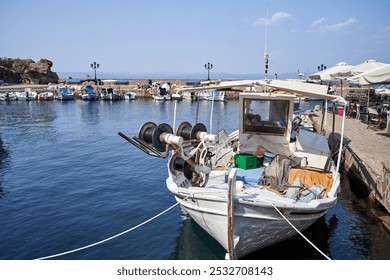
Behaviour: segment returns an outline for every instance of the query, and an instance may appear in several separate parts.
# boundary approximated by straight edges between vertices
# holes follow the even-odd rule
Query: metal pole
[[[204,65],[205,68],[208,72],[208,76],[207,80],[210,80],[210,74],[209,76],[210,71],[213,67],[213,63],[212,65],[209,61],[208,63]]]
[[[94,61],[95,62],[91,63],[91,68],[94,69],[94,73],[95,85],[97,85],[97,78],[96,71],[99,67],[100,65]]]

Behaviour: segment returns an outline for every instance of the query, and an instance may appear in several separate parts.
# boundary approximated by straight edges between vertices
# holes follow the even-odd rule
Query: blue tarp
[[[186,83],[188,85],[200,85],[200,81],[198,80],[187,80]]]
[[[116,79],[115,84],[127,84],[128,82],[128,80],[117,80]]]
[[[61,88],[60,89],[60,94],[65,95],[69,94],[68,90],[66,89],[68,88],[63,87]]]
[[[88,85],[89,86],[85,86],[84,90],[87,94],[91,95],[89,94],[95,94],[93,91],[93,90],[92,86]]]
[[[68,79],[67,78],[66,83],[71,84],[77,84],[81,82],[81,80],[79,79]]]

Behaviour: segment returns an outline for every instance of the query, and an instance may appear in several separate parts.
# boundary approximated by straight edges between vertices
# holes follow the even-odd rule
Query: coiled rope
[[[85,246],[75,249],[56,254],[48,256],[35,259],[36,260],[43,260],[65,255],[69,254],[99,245],[113,239],[130,232],[148,223],[164,214],[172,209],[176,206],[182,202],[180,201],[179,201],[158,214],[147,220],[135,226],[120,233],[105,239]],[[186,196],[183,200],[189,197],[190,196]]]

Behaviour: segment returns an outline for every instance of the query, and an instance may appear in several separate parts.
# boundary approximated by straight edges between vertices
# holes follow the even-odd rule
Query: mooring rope
[[[263,198],[262,199],[262,200],[271,205],[282,217],[297,233],[315,249],[323,256],[328,260],[331,260],[331,258],[324,253],[317,247],[302,233],[293,225],[273,203]]]
[[[120,236],[130,232],[150,222],[166,213],[181,203],[181,200],[156,215],[145,221],[129,229],[100,241],[91,244],[75,249],[56,254],[43,257],[34,260],[42,260],[49,259],[69,254],[99,245],[106,242],[116,238]],[[292,224],[275,205],[266,199],[261,199],[272,206],[286,221],[296,232],[300,235],[314,248],[322,255],[327,259],[330,260],[332,259],[330,258],[317,247]],[[188,195],[182,199],[182,201],[188,198],[191,195]]]
[[[125,234],[130,232],[148,223],[164,214],[172,209],[176,206],[182,202],[180,201],[179,201],[158,214],[147,220],[133,227],[115,235],[105,239],[85,246],[75,249],[56,254],[48,256],[35,259],[36,260],[41,260],[48,259],[73,253],[79,251],[84,250],[88,248],[96,246],[118,237]],[[190,196],[186,196],[188,197],[183,198],[183,201],[184,200]]]

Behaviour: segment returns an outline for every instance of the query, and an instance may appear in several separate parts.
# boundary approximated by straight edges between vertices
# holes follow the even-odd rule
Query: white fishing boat
[[[17,100],[22,101],[26,101],[27,99],[26,91],[21,91],[23,92],[15,92],[15,93]]]
[[[115,93],[112,87],[101,87],[102,93],[100,93],[101,100],[116,101],[121,99],[120,95],[119,93]]]
[[[15,92],[17,100],[22,101],[29,101],[36,100],[38,95],[37,92],[31,90],[33,89],[29,88],[25,88],[25,90],[21,92]]]
[[[182,100],[183,99],[181,94],[180,94],[176,92],[177,93],[173,93],[171,96],[171,100]]]
[[[0,101],[13,101],[17,100],[17,96],[15,92],[7,92],[5,93],[0,93]]]
[[[153,99],[156,101],[165,101],[165,100],[164,96],[156,93],[156,94],[153,95]]]
[[[275,80],[269,81],[258,80],[252,81],[223,82],[214,86],[209,86],[204,90],[219,90],[242,87],[244,91],[239,94],[239,119],[237,123],[238,130],[228,133],[223,129],[215,134],[208,133],[206,127],[201,122],[193,125],[185,121],[180,124],[175,132],[176,116],[175,112],[173,129],[167,124],[144,123],[137,136],[129,137],[120,132],[118,134],[149,155],[169,159],[167,167],[169,176],[166,180],[167,188],[175,197],[185,212],[226,249],[229,259],[240,258],[250,253],[292,237],[303,231],[326,213],[328,209],[335,205],[340,188],[340,176],[338,172],[340,164],[342,141],[338,152],[337,164],[331,158],[332,154],[325,136],[299,127],[299,121],[293,117],[293,104],[297,95],[311,96],[341,103],[345,106],[346,102],[342,97],[327,95],[327,86]],[[194,91],[193,87],[178,91]],[[343,140],[344,120],[340,138]]]
[[[154,90],[153,99],[156,101],[162,101],[171,100],[170,92],[171,88],[169,83],[164,83],[161,87],[159,83],[153,83],[152,88]]]
[[[26,96],[28,101],[33,101],[37,99],[38,98],[38,94],[35,90],[34,92],[31,88],[26,88],[25,90]]]
[[[222,101],[222,102],[226,101],[226,98],[225,93],[218,90],[214,90],[212,91],[205,91],[204,96],[203,94],[203,98],[204,100],[213,101]]]
[[[59,89],[59,94],[55,97],[59,100],[74,100],[75,96],[75,91],[71,89],[70,92],[66,86],[61,86]]]
[[[88,86],[83,87],[83,92],[81,96],[82,100],[98,100],[99,98],[98,94],[96,94],[93,90],[92,86],[88,85]]]
[[[185,91],[181,93],[181,97],[182,95],[183,100],[196,101],[202,100],[203,96],[201,95],[204,95],[199,93],[201,92],[195,91],[189,92]]]
[[[55,94],[51,92],[46,91],[48,92],[43,92],[38,94],[38,100],[53,100],[55,96]]]

